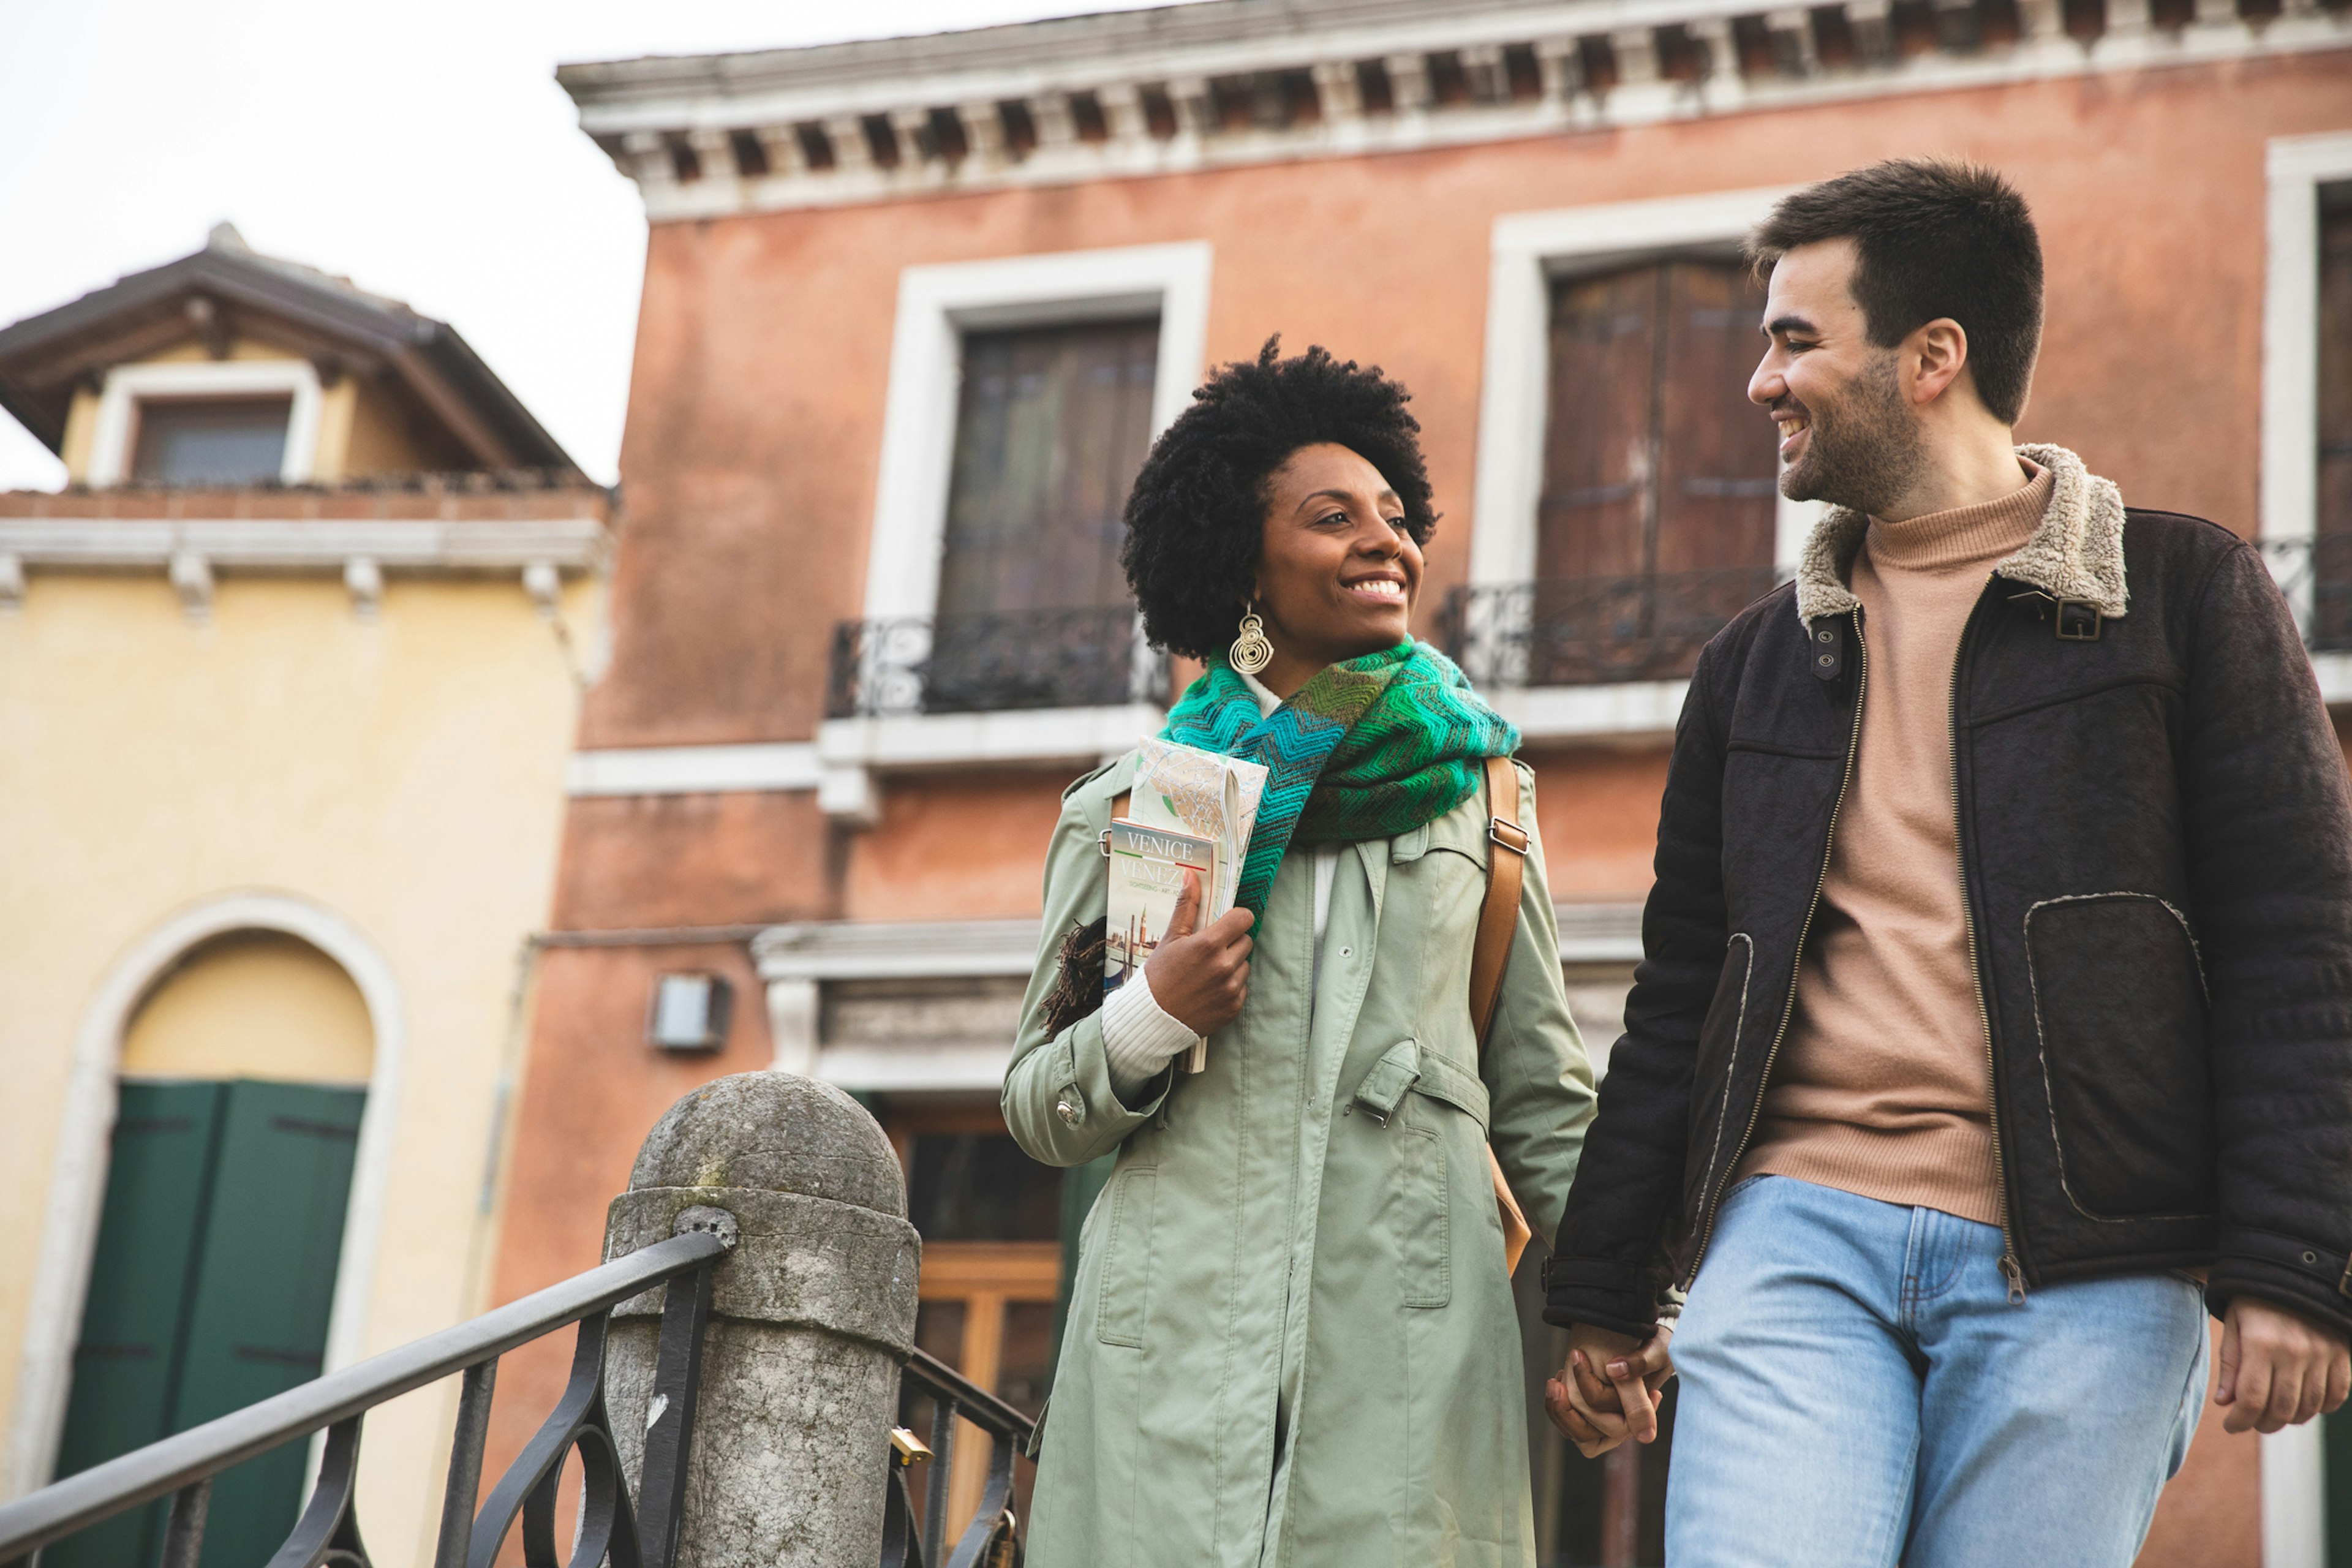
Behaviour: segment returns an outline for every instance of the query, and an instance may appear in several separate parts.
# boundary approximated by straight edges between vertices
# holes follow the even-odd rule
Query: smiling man
[[[2208,1310],[2224,1321],[2217,1399],[2229,1429],[2273,1431],[2342,1404],[2352,1370],[2352,826],[2344,761],[2288,610],[2254,550],[2211,522],[2133,507],[2063,447],[2015,444],[2042,325],[2041,247],[2024,200],[1994,173],[1957,163],[1896,161],[1787,197],[1749,240],[1769,279],[1766,351],[1748,391],[1780,428],[1784,493],[1832,503],[1790,584],[1748,609],[1705,649],[1676,733],[1639,972],[1549,1273],[1549,1318],[1571,1328],[1572,1359],[1550,1391],[1556,1418],[1644,1434],[1666,1346],[1653,1326],[1666,1287],[1689,1290],[1672,1354],[1684,1376],[1668,1498],[1667,1556],[1676,1568],[2129,1564],[2193,1431],[2205,1388]]]

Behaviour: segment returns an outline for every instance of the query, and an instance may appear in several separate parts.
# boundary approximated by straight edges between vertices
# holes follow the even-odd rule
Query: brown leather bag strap
[[[1474,941],[1470,984],[1470,1012],[1481,1054],[1492,1023],[1517,923],[1525,861],[1532,837],[1519,823],[1520,790],[1516,764],[1507,756],[1486,759],[1486,777],[1490,821],[1488,879]]]
[[[1516,764],[1507,757],[1488,758],[1486,774],[1489,816],[1488,879],[1474,941],[1470,988],[1470,1011],[1481,1058],[1492,1024],[1518,921],[1525,862],[1532,835],[1520,823],[1521,795]],[[1532,1231],[1490,1144],[1488,1150],[1490,1174],[1502,1234],[1507,1275],[1516,1272]]]

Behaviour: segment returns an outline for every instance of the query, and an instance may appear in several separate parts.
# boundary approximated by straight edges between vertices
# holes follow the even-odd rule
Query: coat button
[[[1817,640],[1822,643],[1828,644],[1833,641],[1835,634],[1832,629],[1824,628],[1816,634]]]
[[[1070,1093],[1058,1100],[1055,1108],[1055,1112],[1066,1124],[1075,1127],[1083,1121],[1085,1113],[1082,1099],[1074,1093]]]

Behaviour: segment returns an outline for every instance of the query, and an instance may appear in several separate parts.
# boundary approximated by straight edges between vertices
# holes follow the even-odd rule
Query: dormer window
[[[309,361],[289,358],[151,362],[119,365],[107,372],[98,404],[88,468],[88,482],[99,488],[125,482],[226,486],[307,482],[316,470],[323,392],[315,368]]]
[[[141,398],[134,413],[135,434],[130,476],[134,481],[161,484],[243,485],[278,480],[282,474],[293,400],[290,395],[272,397]]]

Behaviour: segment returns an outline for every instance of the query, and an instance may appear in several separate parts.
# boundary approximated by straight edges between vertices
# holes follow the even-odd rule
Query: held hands
[[[2226,1310],[2214,1404],[2227,1408],[2224,1429],[2234,1434],[2252,1429],[2268,1434],[2341,1407],[2352,1384],[2352,1352],[2344,1337],[2284,1309],[2242,1295],[2231,1299]]]
[[[1646,1342],[1580,1323],[1571,1329],[1569,1363],[1546,1384],[1545,1405],[1552,1423],[1589,1458],[1620,1446],[1629,1436],[1644,1444],[1654,1440],[1658,1433],[1656,1394],[1674,1374],[1670,1353],[1671,1324],[1662,1323]]]
[[[1228,1025],[1240,1014],[1246,998],[1253,917],[1244,908],[1229,910],[1203,930],[1197,930],[1202,896],[1197,874],[1189,870],[1167,931],[1144,965],[1153,999],[1161,1009],[1198,1035],[1207,1037]]]

